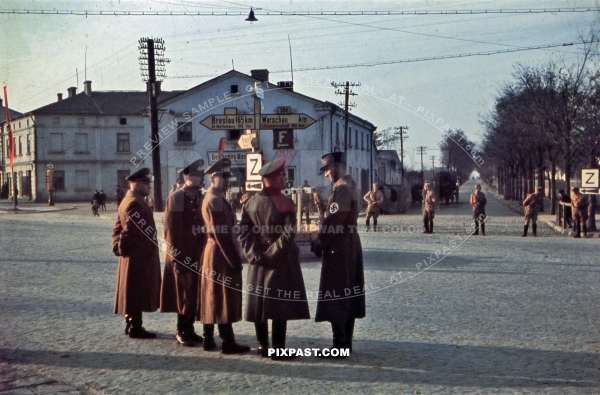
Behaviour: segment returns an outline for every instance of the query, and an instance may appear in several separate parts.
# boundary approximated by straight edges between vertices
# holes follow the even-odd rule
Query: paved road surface
[[[521,238],[522,218],[488,194],[487,237],[468,236],[471,219],[467,198],[474,181],[470,181],[461,188],[461,204],[441,207],[436,214],[434,235],[421,235],[420,208],[415,208],[403,215],[380,217],[380,229],[389,231],[360,234],[364,249],[367,290],[367,318],[357,321],[354,352],[350,358],[337,361],[308,357],[289,362],[276,362],[259,358],[253,353],[240,356],[228,356],[175,346],[175,316],[171,314],[145,314],[145,327],[158,333],[157,340],[131,340],[123,335],[123,318],[111,314],[117,261],[109,247],[114,205],[103,219],[93,218],[87,204],[72,211],[38,214],[0,215],[0,370],[0,393],[87,393],[92,394],[303,393],[496,394],[517,393],[596,394],[600,392],[600,336],[598,239],[578,240],[556,234],[551,228],[540,225],[538,238]],[[330,325],[307,320],[289,323],[288,347],[325,347],[331,345]],[[318,287],[320,263],[308,262],[302,265],[308,292],[314,294]],[[238,341],[255,346],[253,324],[241,322],[234,325]],[[310,300],[311,313],[314,318],[316,300]]]

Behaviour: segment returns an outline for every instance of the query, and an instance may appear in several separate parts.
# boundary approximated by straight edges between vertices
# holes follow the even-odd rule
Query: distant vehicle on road
[[[441,171],[436,173],[434,178],[435,180],[434,184],[435,190],[440,202],[445,202],[446,206],[451,202],[458,201],[458,192],[457,175],[453,172],[445,171]]]

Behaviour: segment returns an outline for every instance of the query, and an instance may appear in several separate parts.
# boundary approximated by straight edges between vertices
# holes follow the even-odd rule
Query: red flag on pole
[[[14,162],[14,156],[15,150],[11,125],[7,95],[7,88],[8,87],[4,86],[4,98],[6,118],[8,135],[8,140],[10,153],[9,158],[10,156],[9,164],[11,168],[13,168]]]
[[[221,159],[223,154],[224,149],[225,151],[226,138],[221,138],[219,143],[218,150],[218,158]]]

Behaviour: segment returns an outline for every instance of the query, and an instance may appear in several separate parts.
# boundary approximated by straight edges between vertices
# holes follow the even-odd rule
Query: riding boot
[[[537,237],[537,224],[532,224],[532,227],[533,237]]]
[[[349,318],[345,326],[346,338],[346,342],[347,348],[349,348],[350,352],[352,352],[352,343],[354,328],[355,323],[355,319],[353,318]]]
[[[331,323],[333,335],[333,346],[329,348],[323,350],[323,351],[328,350],[327,355],[321,353],[320,357],[327,358],[346,358],[346,356],[340,355],[340,350],[347,348],[346,337],[346,323],[335,323],[333,322]],[[336,351],[332,351],[335,349]]]
[[[206,351],[211,351],[215,349],[216,348],[216,344],[214,340],[214,324],[203,324],[203,338],[204,336],[203,349]]]
[[[483,223],[481,223],[480,227],[482,232],[482,236],[483,236],[487,235],[485,233],[485,224]]]
[[[198,335],[195,331],[194,325],[195,319],[194,315],[191,315],[187,317],[187,326],[189,335],[192,341],[196,343],[202,343],[204,339],[201,335]]]
[[[188,320],[186,316],[178,313],[177,318],[177,324],[176,339],[177,343],[185,347],[193,347],[196,345],[191,338],[189,331]]]
[[[528,225],[524,225],[524,229],[522,237],[527,237],[527,236],[529,225],[527,224]]]
[[[285,345],[287,325],[287,320],[272,320],[272,344],[274,349],[285,349]],[[274,360],[283,360],[292,359],[297,357],[296,355],[290,356],[281,356],[273,355],[271,358]]]
[[[218,324],[219,335],[221,339],[222,343],[222,348],[221,352],[224,354],[237,354],[244,353],[250,351],[250,347],[236,343],[235,340],[233,328],[231,323],[227,324]]]
[[[425,231],[423,233],[427,234],[430,233],[429,230],[429,221],[426,219],[423,220]]]
[[[377,221],[375,218],[373,222],[374,227],[373,228],[374,232],[377,232]]]
[[[431,234],[435,233],[433,231],[433,220],[430,220],[429,223],[429,233]]]
[[[476,219],[475,221],[475,229],[473,233],[471,234],[474,235],[479,235],[479,223]]]
[[[267,357],[268,355],[269,344],[268,323],[255,323],[255,328],[258,344],[257,353],[262,357]]]
[[[144,339],[157,338],[155,333],[148,332],[143,328],[142,313],[138,313],[130,315],[131,319],[131,327],[129,331],[129,337],[136,339]]]
[[[582,224],[583,232],[583,237],[586,238],[587,238],[587,224],[585,223]]]
[[[581,225],[578,223],[576,223],[575,226],[575,232],[576,234],[572,237],[576,238],[580,238],[581,237],[580,232],[581,234]]]

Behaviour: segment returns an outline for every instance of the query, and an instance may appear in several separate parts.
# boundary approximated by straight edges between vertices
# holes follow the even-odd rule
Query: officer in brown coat
[[[525,212],[524,225],[524,231],[522,237],[526,237],[528,232],[529,223],[531,220],[532,226],[533,237],[537,237],[537,219],[539,211],[543,203],[542,199],[543,199],[541,192],[542,192],[542,187],[536,187],[536,192],[533,193],[527,196],[523,203],[524,208]]]
[[[585,195],[581,194],[578,187],[572,187],[571,190],[572,217],[574,224],[576,234],[572,237],[581,238],[581,231],[583,227],[583,236],[587,238],[587,227],[588,211],[589,201]]]
[[[473,218],[475,222],[475,230],[474,235],[479,235],[479,229],[481,229],[482,235],[485,236],[485,221],[486,217],[485,208],[487,202],[485,194],[481,190],[481,185],[476,183],[475,188],[470,197],[470,203],[472,207],[473,213]]]
[[[205,224],[208,238],[204,249],[202,262],[199,318],[204,325],[204,350],[214,349],[215,345],[213,340],[214,324],[217,324],[222,342],[222,353],[229,354],[249,352],[250,347],[236,343],[233,330],[232,323],[240,321],[242,317],[242,264],[234,234],[235,214],[226,199],[224,193],[229,187],[229,180],[232,175],[230,171],[231,163],[229,159],[222,158],[204,171],[210,176],[211,186],[206,193],[202,205],[202,214]]]
[[[144,200],[150,191],[151,176],[149,168],[144,168],[127,177],[130,187],[118,208],[118,215],[121,229],[116,239],[115,249],[120,256],[117,275],[114,310],[114,314],[125,315],[126,325],[125,333],[131,338],[153,338],[157,336],[153,333],[147,332],[142,326],[142,312],[155,312],[158,308],[161,282],[160,265],[157,238],[157,232],[152,212]]]
[[[328,200],[327,213],[316,239],[311,246],[311,250],[319,257],[323,256],[316,314],[316,322],[327,321],[331,322],[333,337],[333,348],[349,348],[352,352],[352,341],[355,319],[365,317],[364,274],[362,248],[357,228],[360,194],[352,177],[346,174],[346,155],[340,151],[322,155],[322,166],[319,171],[334,183]]]
[[[283,193],[285,182],[284,170],[285,160],[278,158],[262,167],[258,173],[263,177],[264,187],[260,192],[249,199],[242,211],[240,242],[249,263],[246,288],[247,296],[245,319],[254,323],[258,342],[258,353],[262,356],[267,356],[269,346],[268,319],[272,319],[272,348],[285,348],[287,320],[309,319],[310,315],[302,273],[299,260],[299,249],[295,242],[296,226],[296,212],[293,201]],[[274,355],[272,359],[282,359]]]
[[[423,221],[425,230],[423,233],[429,234],[433,234],[433,221],[435,214],[435,206],[436,200],[435,195],[433,189],[429,183],[425,183],[424,186],[423,211]]]
[[[380,209],[379,204],[383,203],[384,198],[383,193],[379,189],[379,185],[376,183],[372,183],[372,190],[366,193],[363,198],[366,203],[367,201],[366,218],[366,232],[370,231],[370,218],[373,217],[373,223],[374,227],[373,230],[377,233],[377,219],[380,213]]]
[[[203,342],[203,338],[195,333],[194,322],[198,305],[199,275],[202,255],[206,242],[206,237],[203,231],[204,222],[201,213],[203,195],[199,188],[203,182],[204,174],[203,167],[204,161],[200,159],[187,166],[181,171],[184,181],[183,187],[170,194],[166,201],[165,212],[163,221],[164,237],[166,244],[166,257],[161,292],[160,308],[161,312],[177,312],[176,340],[181,345],[191,347],[196,343]]]

